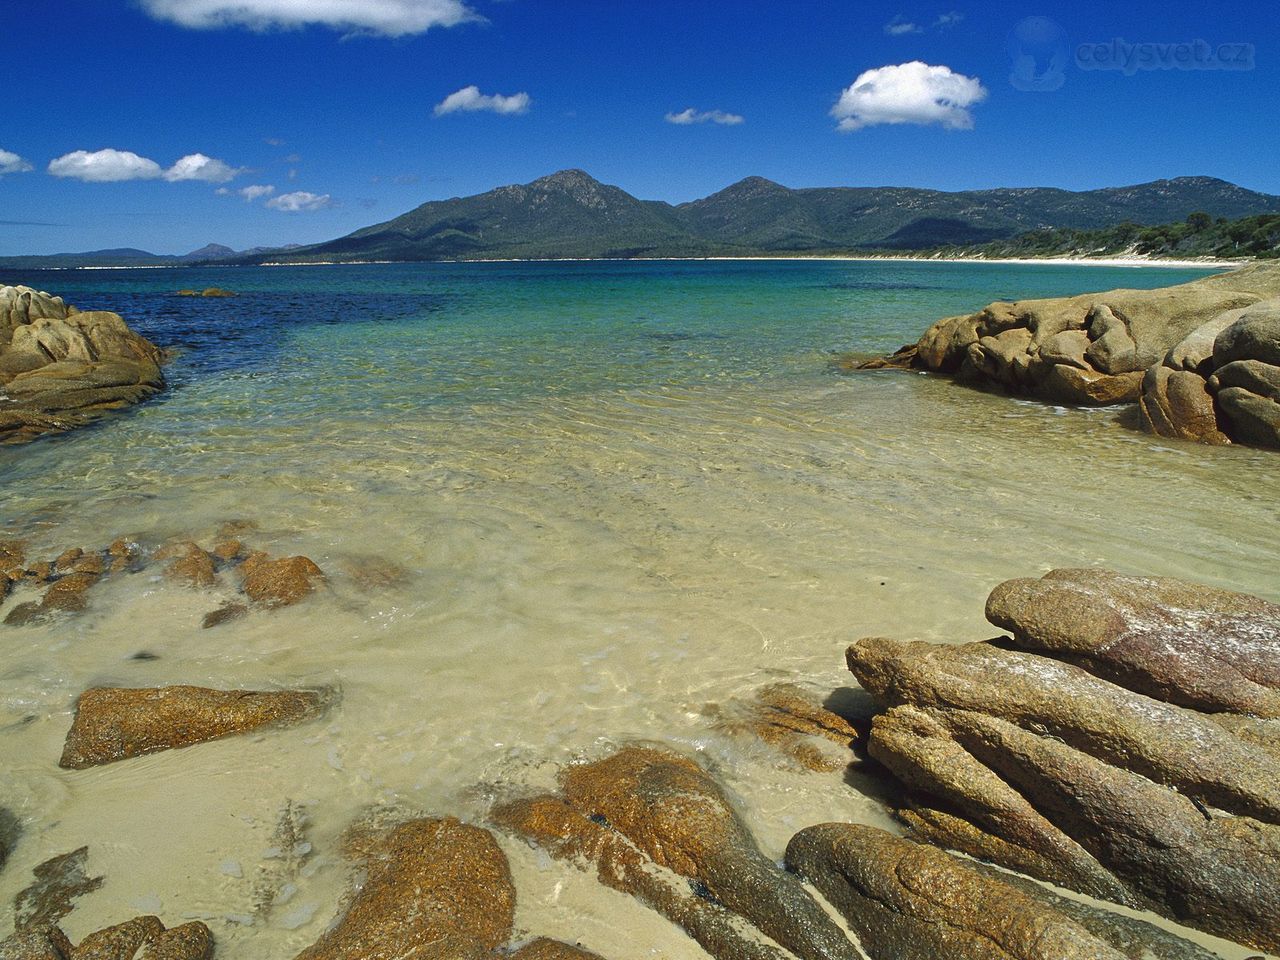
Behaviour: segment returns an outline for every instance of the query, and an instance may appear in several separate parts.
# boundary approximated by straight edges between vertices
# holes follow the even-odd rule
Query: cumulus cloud
[[[922,28],[917,24],[906,19],[903,15],[899,14],[884,25],[884,32],[889,35],[894,36],[899,36],[923,32]]]
[[[29,162],[17,154],[0,148],[0,176],[11,174],[31,171],[33,167]]]
[[[322,25],[341,30],[395,37],[422,33],[434,27],[447,27],[484,19],[461,0],[141,0],[143,8],[155,18],[190,28],[201,29],[241,26],[256,30],[299,28],[311,25]]]
[[[666,122],[678,125],[688,125],[701,124],[710,122],[721,125],[738,125],[745,122],[745,118],[739,115],[718,110],[699,111],[694,108],[689,108],[678,113],[670,112],[665,115]]]
[[[434,108],[434,112],[437,117],[461,111],[469,112],[480,111],[487,111],[503,115],[513,115],[527,112],[532,101],[528,93],[522,92],[507,96],[499,94],[488,95],[482,94],[477,86],[470,85],[452,93]]]
[[[77,179],[86,182],[114,182],[156,179],[163,175],[162,168],[154,161],[129,151],[121,151],[109,148],[93,152],[79,150],[64,155],[51,161],[48,167],[48,173],[57,177]]]
[[[275,189],[274,185],[247,185],[236,192],[247,202],[252,202],[262,198],[269,197],[275,193]]]
[[[878,124],[938,124],[948,129],[971,129],[974,121],[969,108],[985,99],[987,92],[978,79],[953,72],[949,67],[929,65],[919,61],[865,70],[842,94],[829,113],[838,120],[837,130],[847,133]]]
[[[964,15],[956,10],[939,15],[932,25],[934,29],[942,30],[952,27],[959,23],[964,19]]]
[[[334,204],[329,194],[319,195],[305,191],[296,191],[268,199],[266,206],[272,209],[289,213],[315,211],[327,208]]]
[[[224,161],[209,157],[201,153],[194,153],[181,158],[163,174],[165,179],[171,182],[198,181],[213,183],[226,183],[243,173],[243,169],[233,168]]]

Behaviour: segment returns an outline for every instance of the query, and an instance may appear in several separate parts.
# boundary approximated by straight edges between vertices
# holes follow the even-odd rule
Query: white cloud
[[[461,0],[141,0],[143,6],[153,17],[196,29],[242,26],[257,30],[277,28],[298,28],[318,24],[342,30],[383,35],[392,37],[423,33],[433,27],[446,27],[484,19]]]
[[[276,188],[272,185],[249,185],[238,190],[237,192],[246,202],[250,202],[273,195]]]
[[[987,92],[978,79],[953,72],[949,67],[929,65],[919,61],[865,70],[841,95],[829,113],[838,120],[837,130],[848,132],[879,124],[939,124],[948,129],[972,129],[973,121],[969,108],[985,99]]]
[[[214,183],[226,183],[243,173],[243,169],[233,168],[224,161],[209,157],[201,153],[194,153],[181,158],[170,168],[164,172],[164,178],[170,182],[195,181]]]
[[[488,111],[503,115],[523,114],[527,111],[532,101],[528,93],[522,92],[507,96],[499,94],[485,95],[474,85],[470,85],[452,93],[434,108],[436,117],[461,111]]]
[[[162,175],[162,169],[156,162],[128,151],[121,151],[109,148],[93,152],[81,150],[66,154],[50,162],[47,173],[57,177],[78,179],[87,182],[113,182],[156,179]]]
[[[899,36],[923,32],[922,28],[917,24],[906,19],[903,15],[899,14],[890,21],[884,25],[884,32],[889,35],[894,36]]]
[[[297,191],[274,197],[266,202],[266,207],[285,212],[300,212],[321,210],[333,205],[331,195],[318,195],[304,191]]]
[[[700,124],[709,122],[722,125],[738,125],[745,122],[745,118],[740,115],[725,112],[720,110],[698,111],[693,108],[689,108],[679,113],[670,112],[665,115],[665,120],[669,123],[679,125],[687,125]]]
[[[932,28],[940,30],[949,28],[959,23],[964,19],[964,15],[956,10],[951,12],[940,14],[932,24]]]
[[[33,167],[30,163],[17,154],[0,148],[0,176],[11,174],[31,171]]]

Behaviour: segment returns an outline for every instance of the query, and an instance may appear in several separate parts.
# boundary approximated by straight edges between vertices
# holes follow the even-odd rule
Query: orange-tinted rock
[[[411,956],[417,960],[482,960],[510,938],[514,923],[515,891],[505,856],[488,831],[446,818],[413,820],[393,828],[363,844],[363,880],[338,925],[298,956],[297,960],[397,960]]]
[[[4,960],[136,960],[208,960],[213,954],[213,939],[209,928],[201,922],[193,922],[168,930],[157,917],[144,916],[90,934],[75,947],[58,927],[43,927],[21,933],[0,944],[0,957]]]
[[[165,576],[171,581],[195,588],[212,586],[216,581],[214,557],[194,543],[187,543],[174,548],[175,550],[156,554],[159,560],[171,556],[175,557],[165,570]]]
[[[25,575],[25,579],[38,583],[42,583],[48,581],[53,574],[53,564],[46,561],[41,561],[30,564],[27,568]]]
[[[86,593],[100,578],[95,574],[85,573],[72,573],[56,581],[47,589],[41,602],[42,611],[54,611],[79,612],[87,608],[88,604]]]
[[[748,702],[731,704],[727,709],[714,711],[721,715],[717,726],[726,732],[753,736],[782,752],[807,769],[817,771],[833,771],[845,767],[854,759],[850,750],[862,736],[850,717],[827,706],[798,686],[785,682],[764,687]],[[844,752],[822,748],[819,739],[844,748]],[[871,721],[869,717],[863,718],[867,727]]]
[[[157,688],[93,688],[79,698],[75,720],[67,738],[60,765],[66,768],[79,769],[245,733],[264,727],[291,725],[321,714],[330,699],[321,690],[271,691],[219,690],[187,686]]]
[[[15,927],[19,932],[48,927],[56,924],[71,912],[77,900],[101,887],[105,878],[89,876],[87,871],[88,847],[82,847],[74,851],[52,858],[33,868],[34,881],[15,896],[13,917]]]
[[[249,609],[247,605],[240,603],[230,602],[215,610],[208,613],[203,617],[201,625],[204,629],[214,628],[243,618],[248,615]]]
[[[239,539],[227,539],[216,544],[212,552],[215,557],[224,562],[231,562],[241,557],[244,553],[244,545]]]
[[[539,938],[520,948],[510,955],[510,960],[603,960],[598,954],[576,946],[572,946],[559,941],[546,938]]]
[[[78,560],[84,556],[84,551],[80,548],[71,548],[61,553],[54,562],[54,572],[59,575],[65,574],[71,571]]]
[[[311,560],[303,556],[276,559],[272,559],[263,553],[255,553],[241,564],[242,590],[255,602],[264,606],[277,607],[293,605],[312,593],[325,578],[323,571]]]

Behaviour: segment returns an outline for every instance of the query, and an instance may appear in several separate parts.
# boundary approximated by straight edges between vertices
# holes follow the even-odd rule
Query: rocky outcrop
[[[1054,571],[1040,579],[1016,579],[997,586],[987,601],[986,616],[993,624],[1009,631],[1019,647],[1076,663],[1094,674],[1144,694],[1204,712],[1228,712],[1280,719],[1280,605],[1247,595],[1168,578],[1129,577],[1100,569],[1066,569]]]
[[[141,960],[210,960],[214,950],[213,934],[204,923],[195,921],[168,930],[155,916],[143,916],[90,934],[76,947],[58,927],[42,927],[16,933],[10,938],[0,943],[0,959],[5,960],[123,960],[127,958]]]
[[[1101,571],[1076,571],[1002,584],[988,601],[991,620],[1014,631],[1013,640],[951,646],[869,639],[851,645],[847,658],[853,674],[886,708],[873,722],[867,751],[900,778],[911,792],[899,815],[916,836],[1100,898],[1158,912],[1217,934],[1270,950],[1280,944],[1280,754],[1264,741],[1275,733],[1244,713],[1272,709],[1280,642],[1275,607],[1259,599],[1170,580],[1144,580]],[[1249,737],[1224,716],[1244,721]]]
[[[1211,960],[1215,955],[1147,924],[1094,910],[1088,925],[1060,908],[1065,900],[1030,884],[1018,885],[933,847],[899,838],[871,826],[831,822],[802,830],[789,843],[785,857],[788,867],[813,884],[845,918],[871,960],[1119,960]]]
[[[130,330],[119,315],[103,311],[83,312],[31,287],[0,287],[0,397],[0,443],[24,442],[47,433],[62,431],[98,419],[109,411],[140,402],[161,390],[165,383],[160,367],[164,355],[156,346]]]
[[[1240,442],[1258,446],[1280,448],[1280,299],[1271,299],[1240,310],[1224,312],[1193,331],[1145,374],[1140,402],[1143,426],[1150,432],[1167,437],[1213,443]]]
[[[74,723],[67,737],[60,764],[63,768],[80,769],[253,731],[268,726],[284,726],[299,723],[323,713],[333,696],[329,692],[311,690],[275,691],[219,690],[188,686],[141,689],[95,688],[85,691],[79,699]]]
[[[856,364],[856,369],[913,368],[954,375],[958,380],[1054,403],[1095,406],[1140,402],[1143,427],[1161,436],[1220,444],[1232,441],[1280,448],[1280,299],[1280,264],[1260,263],[1231,272],[1156,290],[1119,290],[1064,298],[993,303],[977,313],[938,320],[917,342],[888,357]]]
[[[779,958],[787,955],[742,925],[743,918],[786,950],[805,960],[851,960],[858,955],[850,942],[799,883],[762,854],[716,782],[695,761],[669,750],[630,745],[604,760],[569,767],[561,774],[562,797],[547,796],[500,805],[493,813],[494,821],[559,858],[592,862],[603,883],[630,893],[681,926],[712,955],[723,960]]]
[[[410,956],[427,960],[476,960],[489,956],[510,938],[514,924],[515,892],[506,858],[488,831],[449,818],[411,820],[366,841],[357,860],[365,877],[351,899],[340,922],[316,943],[299,954],[297,960],[393,960]]]

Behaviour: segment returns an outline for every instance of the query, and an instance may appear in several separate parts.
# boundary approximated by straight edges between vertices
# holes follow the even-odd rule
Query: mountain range
[[[1211,177],[1185,177],[1131,186],[1076,192],[1053,188],[1012,188],[955,192],[899,187],[846,187],[791,189],[758,176],[747,178],[703,199],[678,205],[637,199],[616,186],[605,185],[581,170],[565,170],[524,185],[505,186],[476,196],[428,202],[403,215],[334,240],[293,250],[286,256],[247,258],[252,261],[389,260],[397,261],[512,258],[563,258],[761,255],[921,249],[947,244],[971,245],[1011,237],[1042,228],[1100,229],[1126,221],[1162,225],[1198,212],[1229,219],[1280,211],[1280,196],[1259,193]]]
[[[204,263],[235,264],[381,260],[408,261],[525,258],[621,258],[784,255],[922,250],[944,246],[975,246],[1042,230],[1100,230],[1126,223],[1157,225],[1179,222],[1195,211],[1230,220],[1280,211],[1280,196],[1256,192],[1212,177],[1180,177],[1130,186],[1079,191],[1040,187],[949,192],[910,187],[841,187],[792,189],[760,177],[749,177],[705,198],[677,205],[638,199],[618,187],[604,184],[579,169],[558,172],[526,184],[504,186],[478,195],[428,202],[396,218],[320,244],[236,252],[214,244],[180,257],[159,256],[131,249],[40,257],[0,258],[0,267],[141,266]]]

